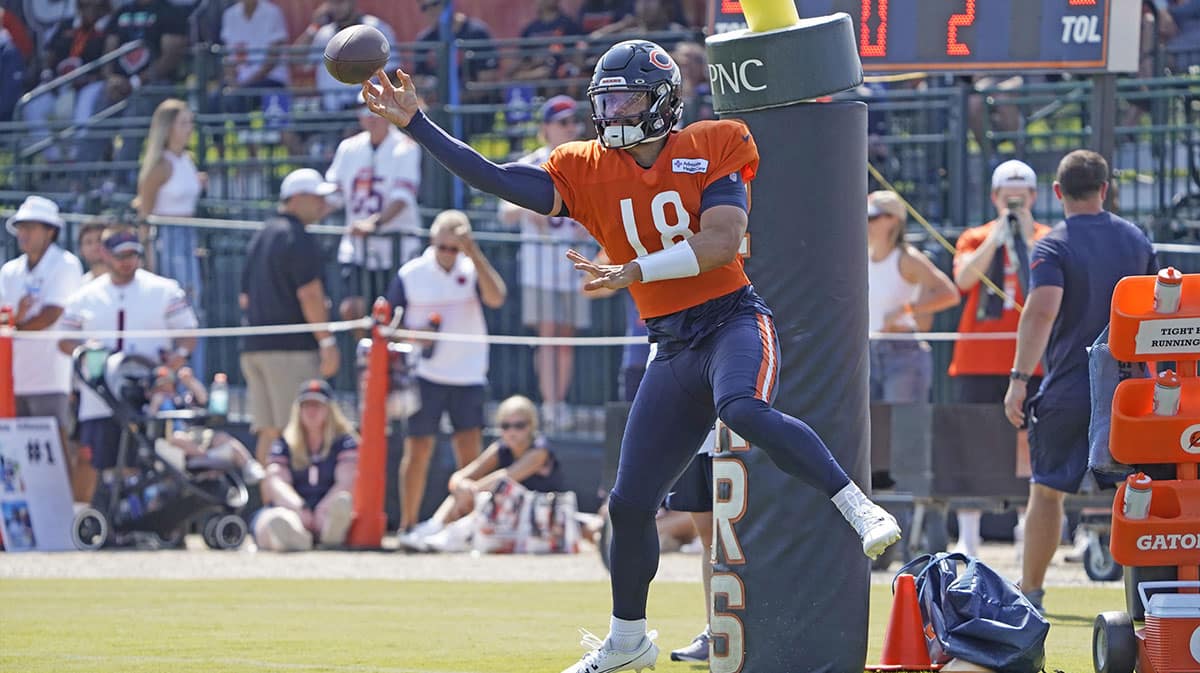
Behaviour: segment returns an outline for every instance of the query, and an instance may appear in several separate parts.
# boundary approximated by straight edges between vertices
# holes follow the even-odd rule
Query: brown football
[[[324,51],[324,62],[327,70],[337,80],[347,84],[359,84],[371,78],[375,72],[386,65],[390,52],[390,46],[382,33],[374,27],[358,24],[342,29],[327,44]]]

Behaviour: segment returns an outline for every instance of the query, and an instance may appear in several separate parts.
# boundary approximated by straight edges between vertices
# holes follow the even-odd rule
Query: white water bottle
[[[212,384],[209,391],[208,408],[209,415],[222,417],[227,416],[229,408],[229,396],[227,378],[226,373],[217,373],[214,377]]]
[[[1167,314],[1176,313],[1180,307],[1183,276],[1176,268],[1170,266],[1159,271],[1157,275],[1154,293],[1154,308],[1156,312]]]
[[[1123,505],[1123,515],[1129,519],[1145,519],[1149,515],[1152,493],[1152,480],[1145,474],[1140,472],[1127,477]]]
[[[1181,400],[1181,384],[1178,375],[1172,370],[1166,370],[1157,374],[1153,397],[1153,414],[1160,416],[1174,416],[1178,414]]]

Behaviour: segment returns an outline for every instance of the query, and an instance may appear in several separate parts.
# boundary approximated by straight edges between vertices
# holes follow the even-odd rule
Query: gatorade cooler
[[[1200,594],[1157,593],[1147,599],[1146,589],[1189,588],[1200,588],[1200,581],[1157,581],[1140,583],[1138,590],[1145,609],[1145,625],[1144,636],[1141,640],[1145,657],[1150,662],[1155,673],[1194,673],[1200,669]]]

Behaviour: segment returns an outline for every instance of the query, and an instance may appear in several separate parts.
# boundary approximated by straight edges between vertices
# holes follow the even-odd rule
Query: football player
[[[399,86],[393,86],[384,72],[378,72],[379,84],[363,83],[364,97],[371,110],[405,129],[445,167],[475,187],[538,213],[575,218],[598,241],[612,264],[595,264],[573,250],[567,256],[593,277],[588,288],[629,288],[657,350],[634,400],[622,442],[616,480],[610,496],[612,611],[609,636],[603,641],[585,632],[586,655],[563,673],[608,673],[652,667],[659,651],[645,623],[646,594],[660,559],[654,512],[694,455],[717,417],[747,441],[763,448],[780,468],[825,493],[860,536],[864,552],[873,559],[901,536],[895,519],[861,493],[810,426],[771,407],[778,378],[779,349],[771,312],[749,283],[738,253],[747,225],[749,189],[760,158],[747,126],[731,120],[697,122],[673,133],[682,106],[679,68],[663,48],[646,40],[628,40],[612,46],[598,61],[588,91],[598,139],[561,144],[542,166],[514,163],[496,165],[440,129],[423,115],[410,76],[398,70]]]

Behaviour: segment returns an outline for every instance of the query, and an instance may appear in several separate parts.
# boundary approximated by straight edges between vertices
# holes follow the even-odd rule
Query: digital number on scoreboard
[[[1105,72],[1127,72],[1137,70],[1140,0],[795,0],[801,17],[813,17],[843,12],[852,18],[864,70],[871,72],[923,70],[948,71],[1015,70]],[[716,34],[745,26],[740,0],[713,0],[710,27]]]

